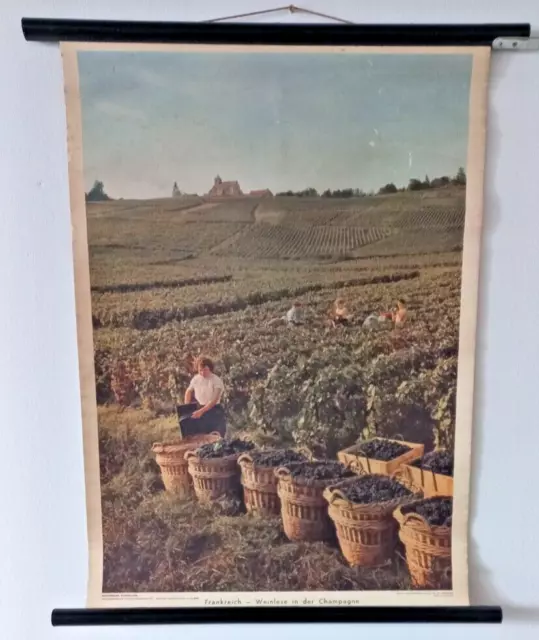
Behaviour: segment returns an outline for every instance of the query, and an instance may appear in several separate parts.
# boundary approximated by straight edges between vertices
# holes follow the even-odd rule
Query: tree
[[[430,183],[431,188],[437,188],[448,185],[450,182],[450,180],[448,176],[440,176],[442,177],[434,178]]]
[[[397,188],[394,183],[388,183],[379,189],[378,193],[379,195],[383,195],[397,193]]]
[[[463,167],[459,167],[458,171],[452,182],[457,185],[466,185],[466,175],[465,170]]]
[[[173,186],[172,193],[172,197],[176,197],[181,196],[181,192],[176,181],[175,181]]]
[[[90,191],[86,195],[86,201],[106,201],[111,199],[105,192],[104,187],[104,183],[96,179]]]
[[[414,191],[421,190],[423,187],[423,183],[419,180],[415,178],[413,178],[409,180],[408,189],[408,191]]]

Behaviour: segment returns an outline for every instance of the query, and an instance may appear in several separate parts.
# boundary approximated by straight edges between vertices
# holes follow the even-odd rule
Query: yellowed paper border
[[[487,93],[491,51],[489,47],[384,47],[205,45],[177,45],[74,43],[61,43],[64,73],[68,142],[70,195],[73,241],[80,386],[81,392],[89,557],[89,573],[87,607],[145,607],[268,606],[342,606],[395,605],[409,606],[434,605],[469,605],[468,584],[468,519],[475,366],[475,351],[481,236],[483,213],[483,183],[486,135]],[[469,124],[465,229],[464,233],[458,369],[452,549],[453,567],[453,590],[449,592],[418,591],[288,592],[172,593],[144,593],[102,594],[103,553],[97,410],[95,385],[89,261],[83,174],[83,150],[77,51],[187,51],[216,52],[302,52],[394,54],[449,54],[474,56],[469,101]]]

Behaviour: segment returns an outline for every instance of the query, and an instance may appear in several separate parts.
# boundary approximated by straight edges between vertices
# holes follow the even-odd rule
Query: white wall
[[[539,52],[494,54],[492,71],[488,145],[486,218],[482,268],[477,405],[474,445],[473,506],[471,517],[471,575],[473,603],[503,604],[507,621],[501,626],[444,627],[406,626],[403,631],[380,625],[363,628],[226,627],[154,628],[86,628],[52,629],[49,620],[52,607],[84,607],[86,583],[86,552],[85,509],[69,211],[62,74],[58,46],[24,42],[20,27],[21,16],[164,20],[196,20],[273,6],[271,0],[231,0],[227,3],[186,0],[2,0],[0,8],[0,194],[0,257],[3,311],[0,315],[0,389],[2,460],[0,466],[0,637],[10,640],[57,637],[78,639],[171,638],[183,633],[198,640],[217,632],[223,638],[245,638],[254,631],[262,639],[278,633],[289,638],[301,631],[320,637],[327,633],[367,633],[372,640],[407,634],[418,639],[458,637],[490,640],[513,637],[524,640],[539,637],[539,554],[532,538],[539,528],[536,464],[539,450],[536,369],[539,358],[539,298],[537,290],[539,242]],[[494,6],[491,0],[381,0],[374,2],[303,0],[309,8],[363,22],[528,22],[539,28],[539,1],[515,0]],[[272,19],[291,21],[291,16],[280,14]]]

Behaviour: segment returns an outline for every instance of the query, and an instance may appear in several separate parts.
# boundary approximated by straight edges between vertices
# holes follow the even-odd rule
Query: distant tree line
[[[456,175],[452,177],[446,176],[439,177],[429,180],[428,174],[423,181],[415,178],[410,179],[406,190],[411,191],[418,191],[433,188],[437,188],[449,185],[453,185],[462,186],[466,185],[466,174],[464,168],[460,167],[458,170]],[[386,185],[386,187],[390,187],[395,185]]]
[[[295,192],[290,190],[284,192],[280,192],[275,195],[279,196],[285,196],[308,197],[319,197],[318,191],[314,188],[310,187],[303,190]]]
[[[453,185],[462,186],[466,185],[466,174],[464,168],[460,167],[454,177],[445,176],[437,177],[431,180],[428,175],[422,180],[415,178],[410,179],[407,186],[398,188],[394,183],[389,183],[381,187],[376,193],[379,195],[386,195],[400,192],[411,191],[417,191]],[[320,194],[315,188],[311,187],[300,191],[294,191],[290,190],[277,193],[278,196],[313,197],[334,198],[341,198],[362,197],[374,195],[374,191],[368,192],[355,188],[336,189],[336,190],[327,189]]]
[[[422,180],[415,178],[411,178],[407,186],[399,188],[393,183],[389,183],[381,187],[376,193],[379,195],[386,195],[400,192],[425,190],[433,188],[438,188],[450,185],[462,186],[466,185],[466,175],[464,167],[460,167],[454,177],[445,176],[437,177],[431,180],[428,175]],[[289,190],[277,193],[277,196],[312,197],[335,198],[345,198],[370,196],[374,195],[374,191],[366,192],[358,188],[349,188],[332,190],[328,188],[320,194],[315,188],[311,187],[298,191]],[[85,195],[86,201],[107,201],[112,199],[106,194],[103,181],[95,180],[93,186]],[[178,187],[177,181],[173,184],[172,197],[177,197],[183,194]]]
[[[338,189],[334,190],[326,189],[321,195],[321,197],[330,198],[340,198],[359,197],[363,197],[367,195],[363,190],[356,188],[347,188],[345,189]]]
[[[377,193],[383,195],[407,191],[416,191],[425,190],[433,188],[438,188],[450,185],[462,186],[466,185],[466,174],[464,168],[460,167],[454,177],[445,176],[437,177],[431,180],[427,174],[423,181],[412,177],[406,187],[397,188],[394,183],[389,183],[380,188]]]

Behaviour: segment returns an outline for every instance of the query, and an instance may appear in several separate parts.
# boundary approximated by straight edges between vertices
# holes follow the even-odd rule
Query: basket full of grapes
[[[241,469],[241,482],[243,486],[245,506],[248,512],[263,516],[279,516],[281,507],[277,491],[278,480],[274,472],[276,468],[299,462],[303,462],[308,459],[302,454],[296,451],[288,449],[276,449],[247,452],[238,457],[238,463]]]
[[[400,527],[399,536],[405,548],[407,565],[413,582],[416,587],[440,590],[451,589],[451,550],[452,516],[453,498],[448,496],[435,496],[399,506],[394,512],[394,516]]]
[[[174,494],[180,498],[185,498],[192,495],[193,489],[192,480],[188,472],[188,463],[185,458],[185,454],[189,451],[196,449],[204,444],[218,442],[221,438],[220,433],[216,433],[194,435],[175,442],[155,443],[152,448],[156,461],[160,468],[162,477],[166,490]]]
[[[383,565],[391,556],[397,542],[397,528],[393,513],[396,507],[417,498],[411,490],[393,478],[378,474],[369,475],[366,474],[329,486],[323,494],[329,505],[329,516],[335,524],[337,536],[342,553],[351,566],[362,566],[373,567]]]
[[[205,444],[195,450],[188,451],[185,455],[189,473],[192,478],[196,496],[200,502],[209,502],[217,500],[223,497],[237,498],[241,496],[240,469],[238,465],[238,459],[240,455],[255,448],[253,443],[237,439],[232,440],[223,439]]]
[[[330,485],[356,474],[340,462],[331,460],[321,460],[295,463],[274,470],[278,481],[277,489],[281,504],[281,512],[284,530],[287,537],[292,541],[303,540],[313,541],[330,539],[334,537],[334,528],[328,514],[328,505],[323,496],[324,490]]]

